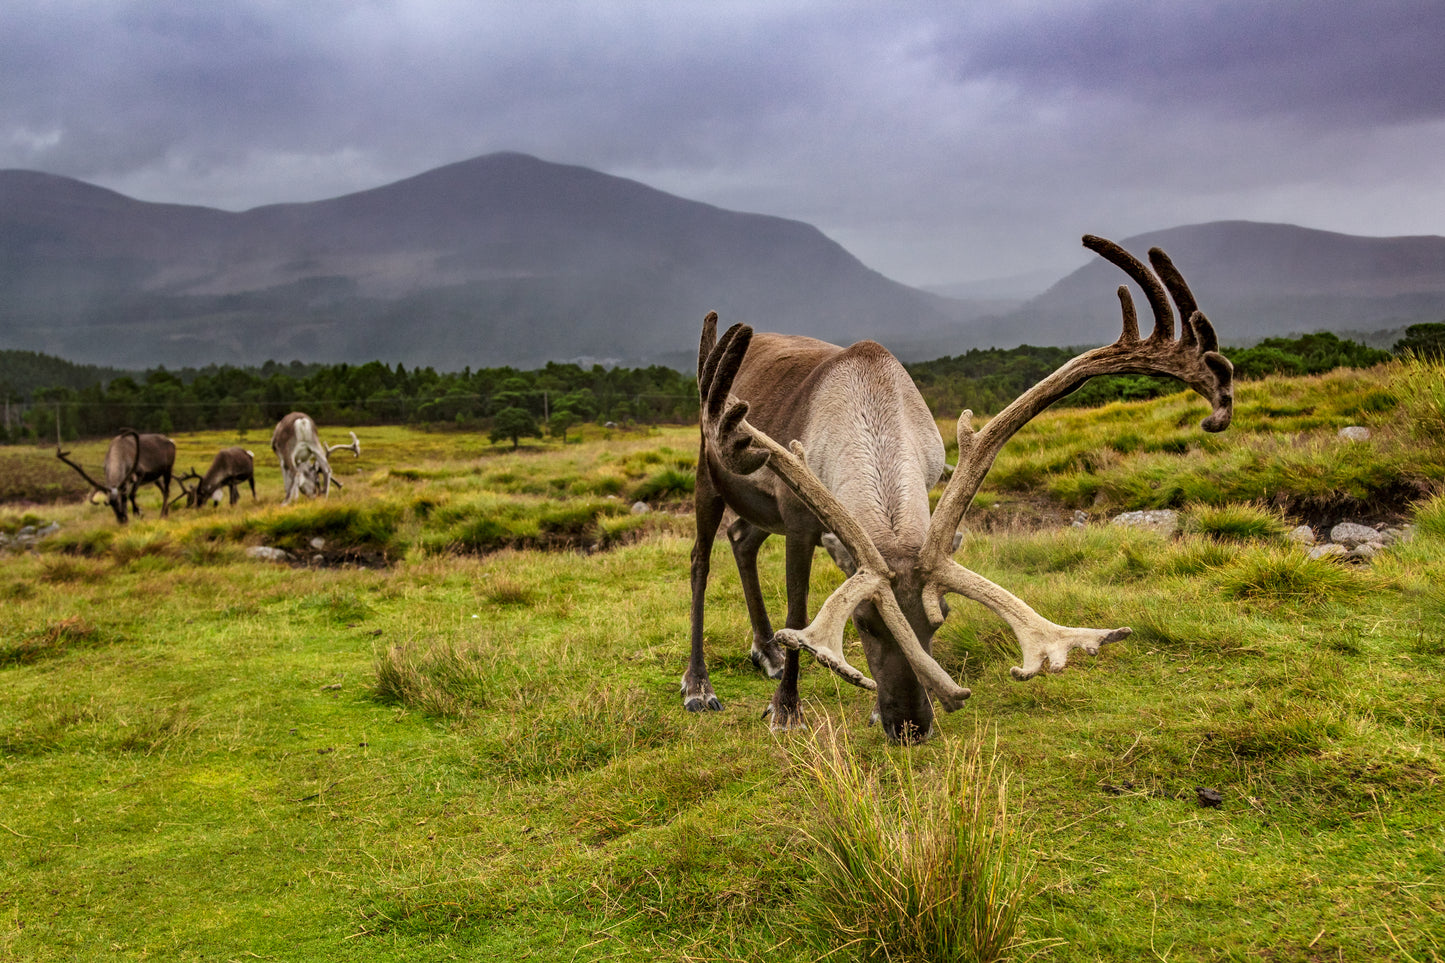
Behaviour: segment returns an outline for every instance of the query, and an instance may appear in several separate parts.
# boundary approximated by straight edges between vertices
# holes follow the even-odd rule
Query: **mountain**
[[[1445,320],[1445,236],[1375,238],[1348,235],[1286,225],[1240,221],[1223,221],[1172,228],[1124,239],[1119,242],[1142,260],[1154,245],[1166,251],[1182,273],[1225,344],[1247,344],[1264,337],[1319,331],[1362,332],[1404,327],[1417,322]],[[970,324],[969,338],[983,344],[1095,345],[1110,342],[1119,335],[1120,313],[1114,290],[1126,279],[1119,269],[1097,258],[1015,310]],[[1153,325],[1142,293],[1130,283],[1145,334]]]
[[[382,187],[318,202],[266,206],[243,212],[144,202],[71,179],[30,171],[0,171],[0,347],[43,351],[79,361],[136,367],[287,360],[363,361],[377,359],[455,369],[580,358],[693,366],[702,316],[716,309],[725,324],[737,321],[844,341],[879,335],[879,318],[902,331],[949,327],[962,315],[956,302],[898,284],[869,269],[816,229],[800,222],[723,210],[587,169],[505,152],[454,164]]]
[[[130,368],[280,361],[362,362],[374,359],[451,369],[589,359],[692,369],[703,314],[845,343],[872,336],[907,360],[924,360],[985,346],[1101,344],[1117,336],[1119,271],[1099,259],[1054,283],[1032,275],[924,292],[888,280],[804,222],[719,209],[589,169],[504,152],[457,163],[371,190],[315,202],[266,206],[243,212],[145,202],[72,179],[32,171],[0,170],[0,349],[39,351],[80,362]],[[1140,257],[1154,244],[1170,252],[1228,345],[1268,336],[1320,330],[1363,332],[1445,319],[1445,237],[1366,238],[1275,224],[1230,221],[1173,228],[1121,240]]]

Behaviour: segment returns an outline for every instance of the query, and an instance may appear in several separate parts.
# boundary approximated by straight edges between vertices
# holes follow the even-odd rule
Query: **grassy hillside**
[[[200,958],[651,960],[942,958],[943,938],[888,929],[892,903],[840,897],[837,854],[851,842],[880,879],[960,879],[965,862],[938,840],[973,840],[1018,902],[1012,959],[1438,959],[1445,955],[1445,591],[1445,503],[1439,496],[1445,405],[1441,368],[1400,367],[1242,386],[1235,427],[1220,437],[1199,432],[1204,403],[1184,397],[1044,415],[1004,452],[956,557],[1060,622],[1133,626],[1135,635],[1055,675],[1013,682],[1018,647],[992,614],[957,601],[935,651],[975,694],[923,747],[892,749],[866,723],[870,699],[807,662],[802,683],[812,729],[775,738],[758,717],[773,688],[747,661],[748,625],[736,576],[720,548],[708,597],[709,661],[724,712],[688,716],[677,697],[687,642],[688,493],[695,428],[585,436],[580,444],[491,445],[479,437],[363,428],[361,459],[337,456],[345,489],[328,500],[279,507],[279,471],[261,459],[258,502],[155,518],[156,494],[142,494],[145,519],[121,530],[103,507],[69,503],[0,508],[0,532],[59,520],[38,553],[0,555],[0,959]],[[1412,519],[1416,536],[1361,567],[1311,560],[1280,536],[1284,513],[1345,509]],[[1101,524],[1061,526],[1076,504],[1094,511],[1177,504],[1194,523],[1176,540]],[[764,592],[782,610],[782,549],[775,539],[763,551]],[[201,463],[234,435],[183,435],[180,464]],[[1208,506],[1230,506],[1274,524],[1222,526]],[[246,558],[254,543],[291,549],[295,566]],[[820,559],[814,574],[815,605],[841,578]],[[1340,442],[1336,428],[1363,422],[1372,441]],[[1217,791],[1221,805],[1202,807],[1198,788]]]

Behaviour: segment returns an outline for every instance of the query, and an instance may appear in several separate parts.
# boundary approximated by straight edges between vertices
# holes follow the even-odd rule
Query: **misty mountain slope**
[[[0,279],[7,293],[0,312],[3,345],[116,364],[254,362],[293,356],[339,360],[387,360],[450,366],[542,363],[549,359],[589,356],[635,362],[695,356],[697,331],[705,311],[717,309],[724,319],[844,341],[877,334],[881,323],[916,330],[950,323],[957,316],[947,300],[897,284],[872,271],[810,225],[773,217],[732,212],[672,196],[629,180],[516,154],[497,154],[443,167],[384,187],[323,201],[268,206],[240,213],[146,203],[66,179],[20,171],[0,172]]]
[[[1166,229],[1120,240],[1121,245],[1143,260],[1154,245],[1166,251],[1187,280],[1225,344],[1247,342],[1263,337],[1321,330],[1367,331],[1445,319],[1445,236],[1379,238],[1361,237],[1279,224],[1224,221]],[[971,335],[986,343],[1013,346],[1017,338],[1037,344],[1064,345],[1103,344],[1118,337],[1120,314],[1114,290],[1127,280],[1121,271],[1098,257],[1017,310],[970,326]],[[1130,282],[1146,334],[1152,322],[1143,294]]]
[[[74,180],[30,171],[0,171],[0,348],[40,351],[76,361],[136,368],[301,359],[328,362],[382,360],[450,369],[588,358],[692,368],[701,319],[708,310],[764,329],[807,334],[843,343],[871,336],[913,361],[989,346],[1102,344],[1118,336],[1117,269],[1098,258],[1022,305],[981,300],[1019,286],[971,284],[972,304],[909,288],[875,273],[811,225],[775,217],[722,210],[592,170],[504,152],[453,164],[377,188],[327,200],[266,206],[239,213],[141,201]],[[1137,256],[1161,245],[1181,268],[1227,345],[1306,330],[1367,331],[1445,319],[1445,237],[1365,238],[1276,224],[1229,221],[1173,228],[1121,240]]]

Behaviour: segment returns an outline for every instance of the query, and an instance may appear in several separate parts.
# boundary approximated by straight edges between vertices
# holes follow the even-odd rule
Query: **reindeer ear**
[[[842,542],[833,533],[824,533],[821,538],[821,543],[830,556],[846,576],[852,577],[857,571],[857,563]]]

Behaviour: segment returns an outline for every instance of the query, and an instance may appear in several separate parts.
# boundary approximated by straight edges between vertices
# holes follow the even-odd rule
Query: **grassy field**
[[[956,603],[935,650],[975,694],[929,744],[899,750],[867,726],[869,698],[805,661],[809,731],[773,737],[759,716],[774,687],[747,660],[749,629],[736,576],[720,548],[708,597],[709,663],[724,712],[689,716],[677,696],[687,648],[688,497],[697,431],[584,432],[582,443],[497,447],[476,436],[358,427],[363,457],[337,456],[343,492],[281,508],[279,470],[257,437],[259,502],[156,517],[157,494],[141,495],[145,518],[121,529],[105,507],[65,502],[0,505],[0,531],[59,521],[38,552],[0,556],[0,959],[549,960],[968,959],[967,952],[886,929],[896,886],[860,899],[840,869],[840,845],[884,880],[915,880],[926,904],[931,878],[991,878],[1018,910],[1009,956],[1022,960],[1442,960],[1445,949],[1445,445],[1440,369],[1397,367],[1241,385],[1235,428],[1217,437],[1198,431],[1205,404],[1189,397],[1044,415],[1006,450],[975,505],[958,558],[1059,622],[1134,626],[1134,636],[1059,675],[1012,682],[1018,649],[1002,624],[978,605]],[[1279,534],[1288,524],[1346,514],[1413,521],[1417,534],[1363,567],[1311,560]],[[1174,540],[1102,524],[1067,528],[1071,512],[1176,506],[1193,522]],[[0,449],[0,474],[49,485],[54,453]],[[179,466],[202,468],[234,435],[178,436]],[[775,613],[783,609],[781,543],[763,549],[764,590]],[[288,548],[295,565],[250,560],[245,546]],[[815,602],[841,578],[821,557],[814,571]],[[935,861],[926,842],[939,833],[969,845]],[[1334,437],[1348,423],[1372,428],[1366,444]],[[75,458],[98,465],[103,443],[75,444]],[[1217,790],[1221,805],[1202,807],[1199,788]]]

